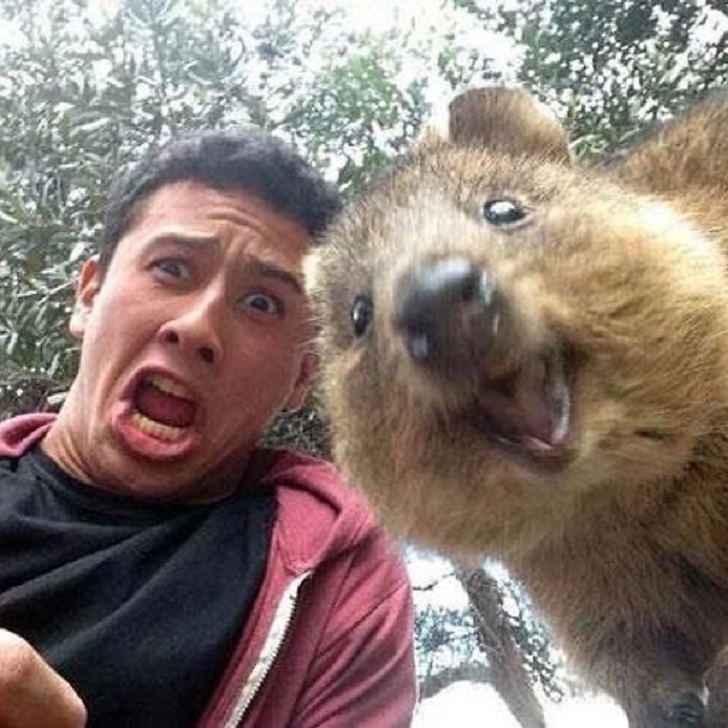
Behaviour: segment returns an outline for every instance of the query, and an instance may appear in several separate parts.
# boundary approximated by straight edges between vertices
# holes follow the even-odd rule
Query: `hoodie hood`
[[[375,527],[375,521],[362,496],[342,484],[341,475],[332,465],[316,458],[285,450],[262,449],[254,451],[245,480],[254,487],[258,484],[272,485],[276,490],[279,513],[276,535],[281,556],[291,573],[298,574],[313,568],[329,555],[341,554],[358,545]],[[266,474],[260,479],[255,476],[258,467]]]
[[[16,458],[21,456],[47,433],[57,415],[50,413],[32,413],[17,416],[4,421],[0,422],[0,458]]]

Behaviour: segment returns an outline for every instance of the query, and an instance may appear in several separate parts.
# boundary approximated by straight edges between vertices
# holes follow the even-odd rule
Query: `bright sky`
[[[453,684],[428,700],[423,701],[411,728],[442,728],[446,725],[461,728],[521,728],[491,685],[461,682]],[[561,704],[545,706],[547,728],[627,728],[627,720],[621,710],[605,697],[594,697],[567,701]]]

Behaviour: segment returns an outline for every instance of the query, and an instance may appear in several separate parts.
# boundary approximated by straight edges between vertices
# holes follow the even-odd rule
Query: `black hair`
[[[151,194],[165,185],[188,180],[201,183],[218,190],[247,192],[258,197],[277,211],[303,226],[314,239],[324,230],[341,206],[339,195],[293,148],[269,132],[253,126],[234,130],[197,132],[173,138],[164,145],[150,150],[140,161],[122,172],[111,187],[105,217],[101,242],[100,263],[103,272],[107,269],[117,244],[133,223]]]

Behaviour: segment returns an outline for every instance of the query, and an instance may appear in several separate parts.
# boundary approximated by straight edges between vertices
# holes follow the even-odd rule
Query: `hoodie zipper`
[[[258,659],[241,689],[235,702],[229,718],[225,723],[223,728],[238,728],[253,700],[263,683],[278,655],[288,632],[296,607],[301,586],[311,575],[313,571],[306,571],[295,578],[286,588],[276,610]]]

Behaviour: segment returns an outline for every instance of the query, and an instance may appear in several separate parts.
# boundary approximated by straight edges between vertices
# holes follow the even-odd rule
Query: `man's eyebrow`
[[[273,278],[286,284],[292,288],[300,295],[304,295],[302,283],[296,276],[289,271],[276,265],[257,259],[248,261],[248,265],[253,272],[263,277]]]
[[[167,230],[155,235],[150,242],[151,246],[168,243],[193,250],[209,251],[219,244],[218,238],[214,235],[209,235]],[[303,285],[299,278],[288,270],[277,265],[257,258],[248,260],[246,265],[250,271],[259,276],[270,278],[280,281],[287,285],[300,295],[304,295]]]

